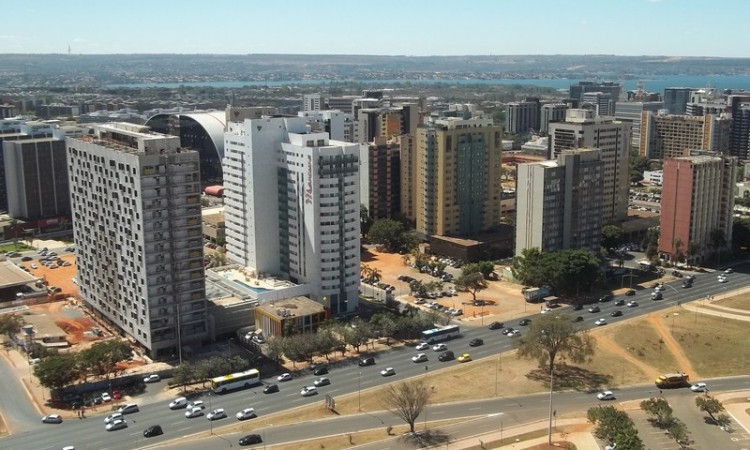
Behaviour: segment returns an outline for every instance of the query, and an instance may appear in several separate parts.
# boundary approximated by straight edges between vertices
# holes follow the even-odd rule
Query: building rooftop
[[[325,310],[323,305],[306,297],[298,296],[286,299],[274,301],[259,305],[258,308],[279,319],[292,316],[304,316],[324,312]]]
[[[28,273],[23,270],[13,262],[9,261],[0,261],[0,289],[23,285],[36,282],[39,278]]]

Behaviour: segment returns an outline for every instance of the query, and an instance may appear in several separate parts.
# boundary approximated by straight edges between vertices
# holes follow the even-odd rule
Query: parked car
[[[236,413],[236,418],[241,421],[256,417],[256,412],[255,414],[254,408],[246,408]]]
[[[144,376],[143,382],[146,383],[152,383],[159,382],[161,378],[160,377],[158,374],[151,374],[145,377]]]
[[[385,377],[392,376],[396,374],[395,369],[392,367],[388,367],[380,371],[381,376]]]
[[[279,388],[277,384],[269,384],[264,387],[263,392],[264,394],[268,394],[272,393],[279,392]]]
[[[163,431],[160,425],[153,425],[144,430],[143,435],[145,437],[151,437],[161,435],[163,434]]]
[[[110,394],[106,392],[104,393],[102,393],[100,397],[101,397],[102,401],[107,402],[113,401],[112,400],[112,398]]]

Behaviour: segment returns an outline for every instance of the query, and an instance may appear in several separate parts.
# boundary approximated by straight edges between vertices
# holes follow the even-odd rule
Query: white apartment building
[[[351,312],[357,309],[360,265],[359,145],[329,139],[328,132],[310,133],[303,117],[274,117],[229,123],[225,136],[224,187],[227,253],[230,260],[263,275],[275,275],[306,286],[308,295],[331,309],[332,314]]]
[[[95,313],[130,336],[156,358],[177,357],[185,343],[203,340],[206,335],[206,306],[202,248],[199,157],[198,152],[181,149],[179,137],[153,133],[147,127],[126,123],[94,125],[95,135],[67,139],[70,191],[80,295]]]

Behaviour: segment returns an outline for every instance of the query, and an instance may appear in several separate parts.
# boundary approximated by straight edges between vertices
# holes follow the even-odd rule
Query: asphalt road
[[[319,395],[304,398],[298,393],[303,386],[311,385],[315,377],[308,372],[300,374],[291,381],[279,383],[281,392],[265,395],[260,387],[219,396],[206,396],[203,400],[212,408],[224,408],[230,417],[210,424],[204,417],[190,419],[184,418],[184,410],[170,411],[165,404],[142,404],[140,412],[128,416],[129,428],[111,432],[104,431],[103,417],[94,417],[84,420],[69,420],[60,425],[41,424],[38,417],[32,418],[28,410],[18,404],[24,401],[17,386],[7,383],[0,384],[0,406],[7,417],[25,431],[0,440],[0,446],[9,449],[56,449],[66,445],[75,445],[77,449],[84,448],[112,450],[138,448],[146,444],[141,432],[149,425],[160,424],[165,430],[165,435],[148,439],[149,445],[209,430],[235,421],[234,414],[243,408],[254,407],[260,416],[314,403],[323,402],[326,394],[334,397],[408,378],[458,363],[454,361],[442,363],[437,361],[437,354],[430,350],[426,351],[430,358],[428,362],[416,364],[410,361],[416,350],[402,347],[375,356],[377,365],[359,368],[354,360],[333,365],[329,377],[332,381],[331,385],[319,388]],[[556,309],[552,314],[565,313],[584,316],[583,327],[592,327],[595,320],[604,316],[610,324],[672,306],[676,303],[698,299],[750,285],[750,266],[746,263],[735,267],[735,273],[728,275],[728,283],[719,283],[715,274],[699,274],[692,288],[682,289],[680,280],[671,283],[664,293],[665,300],[655,301],[650,300],[651,289],[640,290],[635,296],[624,298],[639,301],[639,307],[631,308],[614,306],[614,301],[600,304],[601,312],[594,314],[583,311],[572,311],[569,306]],[[498,330],[481,329],[463,329],[463,337],[448,342],[448,348],[458,355],[467,351],[476,359],[511,350],[514,339],[503,336]],[[296,424],[287,432],[279,434],[279,439],[292,439],[304,425]],[[590,394],[570,393],[561,398],[579,398],[581,404],[590,400]],[[396,368],[396,376],[384,378],[378,372],[388,366]],[[469,348],[468,341],[477,337],[484,339],[485,345]],[[623,317],[610,317],[609,313],[616,309],[623,311]],[[529,305],[537,314],[526,316],[533,320],[538,314],[539,305]],[[505,324],[523,330],[517,323]],[[465,409],[462,403],[456,408]],[[276,382],[270,378],[264,382]],[[383,417],[383,426],[388,423]],[[340,432],[337,424],[334,431]],[[324,430],[328,435],[333,430]],[[495,413],[500,406],[495,405]]]

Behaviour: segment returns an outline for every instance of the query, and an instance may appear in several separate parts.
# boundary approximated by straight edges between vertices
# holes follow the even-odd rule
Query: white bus
[[[223,393],[234,389],[243,388],[247,388],[255,385],[260,384],[260,374],[258,369],[251,369],[243,372],[240,372],[218,377],[211,379],[211,384],[212,390],[216,393]]]
[[[460,333],[458,325],[448,325],[443,327],[426,330],[422,332],[422,341],[431,344],[447,340],[450,340],[459,337]]]

